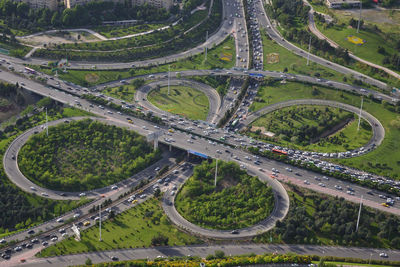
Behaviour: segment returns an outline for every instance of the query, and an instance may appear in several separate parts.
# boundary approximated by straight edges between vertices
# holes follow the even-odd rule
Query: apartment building
[[[173,0],[130,0],[132,5],[142,5],[146,3],[147,3],[152,6],[159,8],[164,8],[168,10],[173,4]],[[85,4],[97,0],[64,0],[64,6],[67,8],[72,8],[77,5]],[[106,1],[110,1],[118,3],[123,3],[127,0],[103,0]]]
[[[326,5],[330,8],[342,8],[346,7],[349,8],[353,8],[360,7],[361,2],[359,1],[361,0],[326,0]]]
[[[24,2],[28,4],[31,8],[39,9],[40,8],[47,8],[54,11],[55,10],[57,10],[59,0],[13,0],[16,2]]]

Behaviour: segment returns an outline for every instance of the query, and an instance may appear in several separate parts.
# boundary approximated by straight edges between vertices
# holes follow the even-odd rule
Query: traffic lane
[[[258,18],[261,23],[266,29],[267,33],[279,44],[289,50],[293,51],[298,55],[304,57],[308,56],[308,54],[301,49],[294,45],[288,42],[283,38],[281,36],[276,30],[269,19],[261,2],[257,2],[258,6],[258,9],[263,12],[259,14]],[[352,73],[359,77],[363,77],[365,81],[380,88],[386,89],[386,84],[370,77],[345,67],[321,58],[311,54],[309,56],[310,60],[311,60],[317,63],[325,65],[330,68],[345,74]]]
[[[51,233],[42,233],[41,235],[33,237],[23,236],[23,233],[13,236],[13,240],[23,240],[11,247],[21,246],[22,243],[30,243],[33,245],[33,249],[42,248],[46,247],[39,242],[46,241],[50,242],[48,238],[44,238],[44,236],[57,236],[57,241],[52,240],[52,244],[62,241],[64,238],[58,230],[61,226],[68,235],[67,238],[75,233],[67,226],[63,226],[63,222],[73,218],[68,216],[71,213],[68,213],[59,218],[65,219],[61,222],[59,222],[54,219],[45,223],[40,226],[30,229],[35,229],[35,233],[45,232],[49,231]],[[113,202],[117,201],[107,208],[103,208],[102,217],[106,219],[108,214],[107,210],[112,209],[117,214],[130,208],[132,203],[128,201],[118,201],[122,195],[126,198],[135,193],[130,192],[131,188],[139,184],[140,181],[150,176],[144,176],[130,187],[121,188],[120,195],[110,198]],[[79,225],[79,220],[81,223],[81,230],[91,227],[95,224],[96,219],[89,216],[89,211],[93,206],[100,205],[105,199],[100,199],[83,208],[70,212],[81,214],[75,219],[75,223]],[[142,191],[141,195],[138,195],[136,199],[138,200],[137,205],[143,202],[153,195],[154,192],[154,188],[150,187]],[[18,252],[13,251],[11,259],[17,257],[18,259],[23,258],[26,253],[32,249],[22,249],[22,251]],[[166,163],[171,166],[175,162],[175,158],[171,157]],[[31,242],[28,240],[35,238],[41,240],[37,243]],[[90,222],[89,226],[84,225],[85,220]],[[158,168],[165,166],[161,164]],[[161,190],[165,190],[162,186]],[[130,193],[126,197],[126,193]],[[10,239],[7,240],[9,243]]]
[[[282,254],[293,253],[303,255],[338,256],[353,258],[360,258],[366,260],[372,259],[375,260],[382,260],[378,253],[384,252],[388,254],[388,260],[395,261],[400,261],[400,251],[394,250],[373,249],[369,248],[343,247],[303,245],[273,245],[251,244],[235,245],[227,243],[222,243],[218,245],[199,245],[180,247],[164,247],[148,248],[128,249],[72,255],[55,257],[42,259],[42,258],[33,259],[26,262],[24,266],[38,267],[57,266],[83,265],[89,257],[93,263],[110,262],[112,256],[116,256],[119,260],[142,259],[154,259],[158,256],[163,256],[167,257],[174,256],[186,256],[190,255],[197,256],[204,258],[208,255],[214,254],[215,250],[222,250],[227,255],[240,255],[253,253],[258,255],[262,255],[268,253],[275,253]]]
[[[322,178],[322,175],[314,172],[302,169],[289,165],[283,163],[261,158],[261,165],[254,165],[253,160],[246,160],[245,157],[249,157],[250,159],[254,159],[252,155],[244,151],[236,150],[218,145],[212,145],[203,141],[195,141],[191,146],[192,149],[205,154],[225,160],[232,161],[232,155],[238,156],[240,160],[234,160],[241,164],[247,166],[251,165],[256,168],[261,168],[267,171],[275,168],[286,175],[294,179],[301,181],[300,186],[307,187],[304,183],[304,179],[306,179],[311,183],[318,185],[319,181],[315,180],[314,176]],[[398,214],[399,212],[400,203],[395,203],[395,207],[382,209],[383,208],[380,204],[382,203],[382,199],[379,198],[379,192],[374,190],[374,195],[370,195],[366,193],[372,190],[353,184],[350,186],[355,190],[354,195],[344,194],[345,199],[349,200],[354,202],[354,198],[359,198],[362,194],[368,200],[372,201],[376,204],[373,205],[374,208],[378,207],[380,209],[391,213]],[[334,187],[333,185],[350,184],[329,176],[329,186]],[[185,140],[185,137],[177,137],[176,140]],[[329,194],[336,191],[330,191],[324,190],[324,192]],[[287,171],[286,168],[292,169],[292,172]],[[225,150],[231,151],[226,154]],[[295,173],[301,174],[298,177]],[[330,195],[336,196],[336,193]],[[389,195],[384,193],[380,193],[384,195]],[[217,153],[218,149],[221,153]],[[271,170],[269,174],[273,174]],[[183,147],[185,145],[182,141]],[[367,202],[364,204],[369,205]]]
[[[64,95],[66,94],[60,94],[60,97],[64,97],[64,98],[60,100],[64,102],[69,102],[65,100],[65,96],[66,97],[71,100],[71,97],[69,96]],[[46,91],[46,90],[51,92],[50,89],[41,87],[40,90],[37,90],[41,93],[46,95],[46,93],[43,93],[43,90]],[[89,106],[89,103],[84,102],[86,101],[81,100],[81,102],[85,104],[87,109],[87,106]],[[0,75],[3,75],[3,71],[1,74],[0,72]],[[99,112],[95,110],[96,111],[95,113]],[[71,102],[73,101],[68,101]],[[104,111],[99,111],[102,112]],[[187,143],[186,146],[187,148]],[[40,91],[41,89],[42,91]],[[141,121],[140,123],[142,123]]]

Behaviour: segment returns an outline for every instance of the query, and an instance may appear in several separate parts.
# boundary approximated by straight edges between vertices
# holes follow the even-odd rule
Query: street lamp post
[[[99,206],[99,241],[101,242],[102,241],[101,232],[101,203]]]

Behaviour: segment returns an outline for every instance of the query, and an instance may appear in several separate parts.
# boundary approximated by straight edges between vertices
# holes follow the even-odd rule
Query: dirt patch
[[[232,61],[232,54],[230,53],[221,53],[220,55],[220,59],[224,61]]]
[[[260,130],[262,135],[269,137],[274,137],[275,135],[275,134],[269,131],[266,131],[265,127],[253,126],[250,129],[251,132],[258,132],[256,131]]]
[[[267,54],[266,59],[267,64],[270,64],[279,63],[280,60],[279,55],[278,53],[269,53],[271,54]]]
[[[218,186],[217,190],[220,191],[226,188],[229,188],[237,185],[238,183],[238,181],[234,179],[231,179],[233,178],[229,176],[224,178],[218,182]]]
[[[316,143],[320,141],[320,139],[336,134],[338,132],[342,131],[348,124],[354,120],[353,118],[349,118],[345,120],[334,126],[333,128],[329,129],[321,134],[321,135],[311,140],[310,143]]]
[[[90,73],[85,75],[85,80],[90,83],[96,83],[99,79],[100,78],[97,74],[93,73]]]

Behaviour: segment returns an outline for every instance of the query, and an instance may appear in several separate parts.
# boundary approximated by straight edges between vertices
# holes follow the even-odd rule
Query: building
[[[132,5],[142,5],[146,3],[152,6],[159,8],[164,8],[168,10],[173,4],[173,0],[127,0],[130,1]],[[64,0],[64,6],[67,8],[72,8],[77,5],[80,5],[95,1],[97,0]],[[127,1],[125,0],[103,0],[106,1],[111,1],[117,3],[124,3]]]
[[[360,0],[326,0],[326,5],[330,8],[355,8],[360,7],[361,3]]]
[[[59,0],[13,0],[16,2],[24,2],[28,4],[31,8],[39,9],[40,8],[47,8],[54,11],[55,10],[57,10]]]

